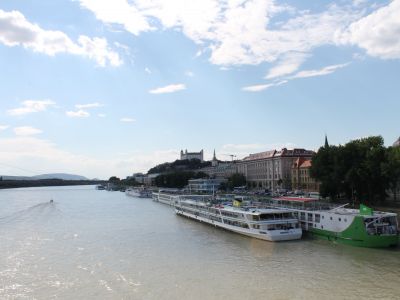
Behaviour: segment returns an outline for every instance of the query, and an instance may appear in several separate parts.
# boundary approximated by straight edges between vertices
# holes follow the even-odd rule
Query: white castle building
[[[203,161],[203,150],[202,150],[199,152],[188,152],[186,149],[185,152],[182,150],[181,149],[180,156],[180,160],[186,160],[195,159],[199,159],[202,163]]]

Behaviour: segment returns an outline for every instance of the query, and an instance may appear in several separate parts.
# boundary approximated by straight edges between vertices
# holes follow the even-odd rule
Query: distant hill
[[[53,179],[70,180],[89,180],[89,179],[83,176],[71,174],[61,173],[55,173],[51,174],[44,174],[30,177],[33,179]]]
[[[89,179],[83,176],[71,174],[61,173],[54,173],[52,174],[45,174],[33,176],[29,177],[30,176],[14,176],[0,175],[3,179],[4,180],[34,180],[51,179],[72,180],[89,180]]]
[[[4,180],[30,180],[33,178],[26,176],[12,176],[4,175],[0,175],[0,179],[1,178]]]

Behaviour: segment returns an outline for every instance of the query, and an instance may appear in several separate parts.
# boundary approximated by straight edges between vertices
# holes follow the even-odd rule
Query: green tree
[[[116,177],[117,176],[113,176],[111,177],[110,177],[108,181],[111,183],[119,183],[120,182],[120,178]]]
[[[386,162],[383,166],[383,171],[385,175],[389,188],[392,192],[394,196],[394,199],[396,202],[397,198],[397,194],[398,190],[400,187],[400,147],[388,147],[386,153]]]
[[[236,174],[232,174],[228,179],[228,181],[226,185],[227,188],[232,189],[235,187],[244,186],[246,185],[246,179],[244,175],[239,173],[234,173]]]
[[[388,186],[388,178],[391,168],[387,163],[388,155],[381,136],[374,136],[352,141],[343,146],[329,146],[321,147],[312,159],[311,176],[320,182],[320,192],[322,196],[334,198],[344,196],[348,199],[364,202],[379,202],[384,200]]]

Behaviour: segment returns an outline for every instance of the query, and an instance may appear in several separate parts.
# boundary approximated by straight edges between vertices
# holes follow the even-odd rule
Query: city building
[[[188,181],[188,185],[187,187],[190,193],[212,193],[217,191],[222,183],[228,181],[224,179],[192,179]]]
[[[215,149],[214,152],[213,158],[211,162],[211,166],[209,167],[203,168],[200,170],[208,175],[212,178],[228,178],[232,175],[236,173],[237,173],[237,166],[236,161],[228,161],[230,162],[224,161],[225,162],[220,161],[216,158]]]
[[[180,160],[186,160],[195,159],[199,159],[202,163],[203,161],[203,150],[202,150],[199,152],[188,152],[186,149],[185,152],[182,150],[181,149],[180,156]]]
[[[292,184],[291,188],[295,190],[300,190],[304,192],[319,192],[319,185],[310,175],[310,171],[312,163],[311,159],[302,157],[298,157],[292,166],[292,172],[291,176],[292,180]]]
[[[293,149],[291,150],[284,148],[280,150],[273,150],[249,155],[242,160],[237,162],[237,172],[245,175],[248,185],[253,188],[258,188],[274,190],[278,189],[292,189],[292,164],[299,158],[311,158],[315,153],[314,151],[302,149]]]

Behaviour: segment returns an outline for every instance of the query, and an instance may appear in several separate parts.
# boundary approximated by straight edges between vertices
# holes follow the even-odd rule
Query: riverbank
[[[0,189],[22,188],[25,187],[34,187],[57,186],[65,186],[86,185],[94,185],[104,183],[103,181],[83,180],[73,180],[51,179],[42,179],[40,180],[0,180]]]

